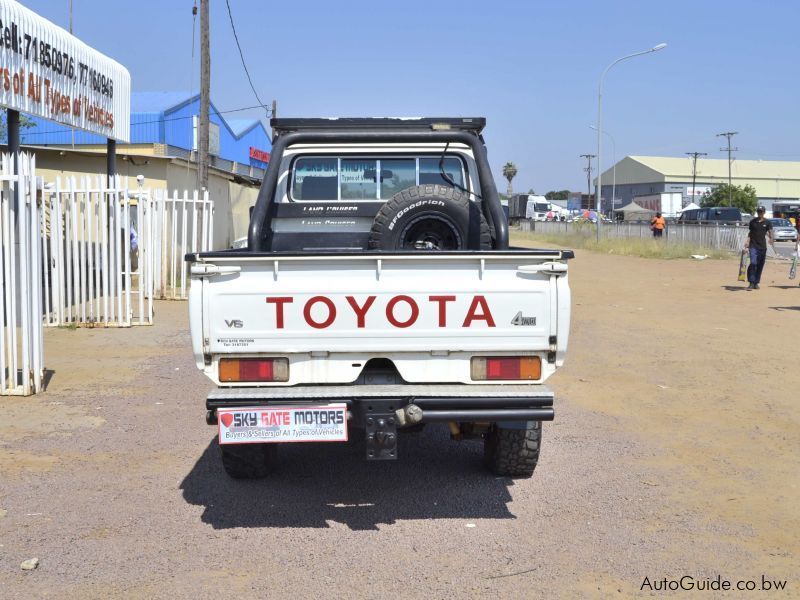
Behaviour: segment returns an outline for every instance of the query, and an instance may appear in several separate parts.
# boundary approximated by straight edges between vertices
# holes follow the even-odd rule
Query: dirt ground
[[[737,580],[788,580],[781,597],[800,597],[800,395],[798,391],[800,287],[786,279],[787,263],[768,263],[760,291],[747,292],[736,280],[734,261],[647,260],[579,252],[570,272],[574,312],[567,366],[548,382],[557,392],[556,422],[544,425],[543,455],[533,479],[513,481],[489,476],[482,469],[479,442],[451,443],[443,427],[403,436],[397,463],[366,463],[362,441],[344,445],[296,445],[283,451],[280,471],[266,481],[236,482],[225,477],[217,458],[213,429],[204,424],[204,396],[211,386],[195,368],[189,346],[185,303],[159,302],[154,327],[123,330],[47,330],[46,363],[52,371],[48,391],[38,397],[0,400],[0,598],[464,597],[624,597],[642,594],[642,581],[681,578]],[[38,556],[39,569],[22,572],[20,562]]]

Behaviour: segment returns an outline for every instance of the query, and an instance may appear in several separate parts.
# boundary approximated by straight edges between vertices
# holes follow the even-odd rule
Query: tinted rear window
[[[441,173],[439,158],[419,158],[419,184],[442,184],[447,185],[448,183]],[[445,158],[442,165],[444,171],[457,185],[464,186],[461,161],[455,158]]]
[[[732,208],[718,208],[714,209],[709,209],[708,214],[709,212],[708,220],[728,221],[739,221],[741,218],[741,213],[738,209]]]
[[[418,184],[437,184],[450,185],[442,171],[458,186],[465,187],[465,171],[461,159],[451,156],[445,157],[440,168],[440,158],[424,157],[372,158],[344,157],[316,157],[302,156],[294,162],[291,196],[294,200],[311,201],[359,200],[370,201],[390,199],[395,193]]]

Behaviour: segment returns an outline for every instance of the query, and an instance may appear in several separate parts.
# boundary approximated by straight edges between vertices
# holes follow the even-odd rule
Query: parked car
[[[797,229],[794,228],[789,220],[782,218],[771,218],[769,220],[773,227],[773,236],[776,241],[797,241],[798,237]]]
[[[743,220],[742,214],[740,209],[733,207],[707,207],[703,208],[684,210],[678,220],[679,223],[703,224],[714,224],[741,225]]]

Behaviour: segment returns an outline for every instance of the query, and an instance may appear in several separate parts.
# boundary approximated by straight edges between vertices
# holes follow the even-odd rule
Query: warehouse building
[[[692,158],[688,157],[627,156],[603,173],[601,194],[604,211],[610,211],[614,176],[616,170],[615,210],[633,201],[635,197],[667,192],[681,192],[684,206],[693,201],[698,202],[703,194],[717,186],[728,182],[728,159],[715,159],[699,158],[697,162],[695,190],[692,194]],[[785,161],[735,160],[731,164],[731,180],[734,185],[751,185],[756,191],[760,202],[770,211],[774,202],[800,199],[800,162]]]
[[[132,94],[130,143],[117,143],[117,174],[134,178],[144,175],[144,188],[182,191],[198,189],[197,163],[197,124],[199,112],[199,95],[177,92],[141,92]],[[246,235],[249,221],[249,207],[253,206],[270,157],[271,143],[269,134],[260,120],[229,119],[217,110],[212,101],[210,109],[210,141],[209,196],[215,204],[215,247],[225,247],[233,241]],[[91,176],[106,173],[106,139],[99,136],[35,117],[28,117],[31,126],[21,129],[22,150],[35,152],[37,159],[37,171],[48,181],[54,181],[56,177]]]

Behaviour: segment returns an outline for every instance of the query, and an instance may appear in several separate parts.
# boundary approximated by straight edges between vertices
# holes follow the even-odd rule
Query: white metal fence
[[[185,190],[181,196],[176,190],[171,196],[161,190],[155,190],[154,200],[156,237],[156,247],[159,254],[155,267],[156,273],[156,297],[164,299],[188,299],[188,266],[183,257],[188,253],[210,251],[212,247],[214,220],[213,204],[209,199],[208,191],[204,191],[201,196],[196,190],[191,194]]]
[[[44,308],[45,324],[49,326],[87,326],[124,327],[153,324],[153,298],[186,299],[188,294],[184,255],[188,252],[210,250],[213,231],[213,209],[206,191],[201,198],[197,192],[174,192],[171,197],[163,190],[129,189],[126,180],[116,177],[108,186],[106,176],[59,179],[44,187],[43,220]]]
[[[12,154],[0,154],[0,395],[29,395],[41,391],[44,378],[43,326],[91,326],[124,327],[153,324],[153,299],[158,298],[186,299],[188,280],[184,254],[212,249],[214,213],[208,193],[173,192],[172,197],[163,191],[129,190],[126,179],[114,178],[108,185],[106,176],[59,179],[44,186],[36,176],[35,156],[18,154],[16,170]]]
[[[741,250],[748,232],[748,227],[715,224],[711,225],[681,224],[668,224],[662,239],[663,243],[687,244],[716,249],[735,251]],[[520,224],[520,230],[549,234],[571,234],[596,235],[595,225],[582,222],[535,222],[531,220],[522,220]],[[652,238],[653,234],[648,223],[624,222],[620,223],[601,223],[601,236],[608,238]]]
[[[0,246],[2,250],[2,266],[0,273],[2,285],[0,333],[0,395],[28,395],[41,391],[44,375],[44,362],[42,328],[42,274],[40,263],[42,216],[38,206],[34,155],[17,154],[19,176],[15,174],[13,155],[3,153],[0,157]]]
[[[132,194],[117,176],[108,186],[106,176],[59,179],[53,184],[48,184],[43,191],[43,255],[45,268],[44,287],[45,324],[49,326],[63,326],[67,325],[121,327],[153,324],[154,252],[153,204],[147,193]]]

